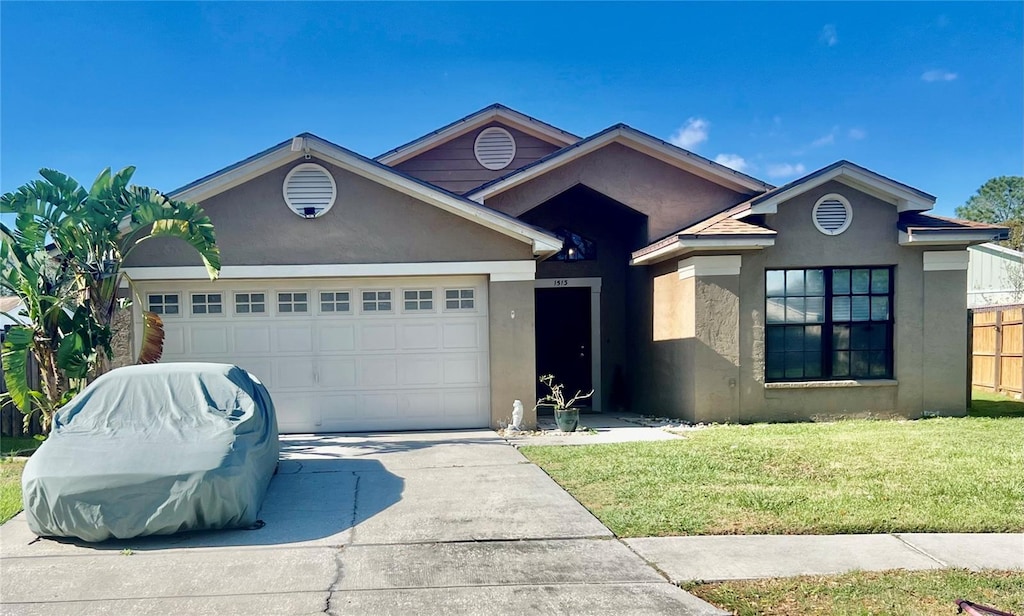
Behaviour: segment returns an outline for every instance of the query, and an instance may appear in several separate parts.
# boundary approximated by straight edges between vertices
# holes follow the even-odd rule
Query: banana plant
[[[88,190],[71,177],[52,169],[40,169],[41,180],[34,180],[0,197],[0,210],[16,215],[13,230],[0,224],[3,240],[0,286],[21,298],[33,325],[13,327],[3,348],[5,375],[11,397],[24,413],[36,408],[48,413],[61,405],[80,380],[107,372],[112,356],[110,328],[116,311],[131,302],[118,292],[125,285],[134,293],[134,287],[122,267],[130,253],[143,242],[160,236],[184,240],[198,252],[212,281],[220,271],[220,257],[212,221],[197,204],[173,200],[154,189],[129,184],[136,168],[127,167],[113,174],[109,168],[102,171]],[[145,311],[139,364],[158,361],[162,352],[163,330],[159,316]],[[43,373],[43,391],[31,392],[23,376],[28,352],[34,353]],[[64,355],[57,353],[63,344]]]

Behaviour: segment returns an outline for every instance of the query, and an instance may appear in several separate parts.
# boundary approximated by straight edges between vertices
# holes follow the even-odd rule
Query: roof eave
[[[959,245],[963,246],[993,242],[1006,239],[1008,235],[1004,229],[941,229],[910,228],[899,231],[899,245],[904,246],[920,246]]]
[[[631,254],[630,264],[635,266],[656,264],[669,259],[681,256],[697,251],[735,251],[758,250],[775,245],[775,237],[762,235],[734,235],[728,238],[696,237],[677,236],[673,242],[669,242],[653,250],[642,249]]]

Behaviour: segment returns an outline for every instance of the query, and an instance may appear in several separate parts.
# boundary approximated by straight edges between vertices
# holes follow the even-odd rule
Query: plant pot
[[[565,432],[575,432],[579,424],[579,409],[572,408],[570,409],[554,410],[556,423],[560,431]]]

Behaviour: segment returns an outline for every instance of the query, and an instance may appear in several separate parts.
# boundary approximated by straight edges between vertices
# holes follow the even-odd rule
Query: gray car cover
[[[25,512],[30,529],[40,536],[74,537],[92,542],[190,530],[253,526],[279,457],[278,429],[273,404],[267,390],[254,376],[238,366],[200,363],[171,363],[119,368],[100,377],[56,413],[51,434],[27,462],[22,479]]]

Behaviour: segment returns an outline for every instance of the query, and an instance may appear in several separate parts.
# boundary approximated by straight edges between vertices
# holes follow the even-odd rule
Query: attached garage
[[[164,361],[203,361],[235,363],[257,375],[268,387],[276,404],[281,432],[319,432],[486,427],[490,422],[488,349],[487,278],[482,276],[439,277],[262,279],[209,282],[148,281],[139,285],[146,308],[161,315],[165,330]]]

